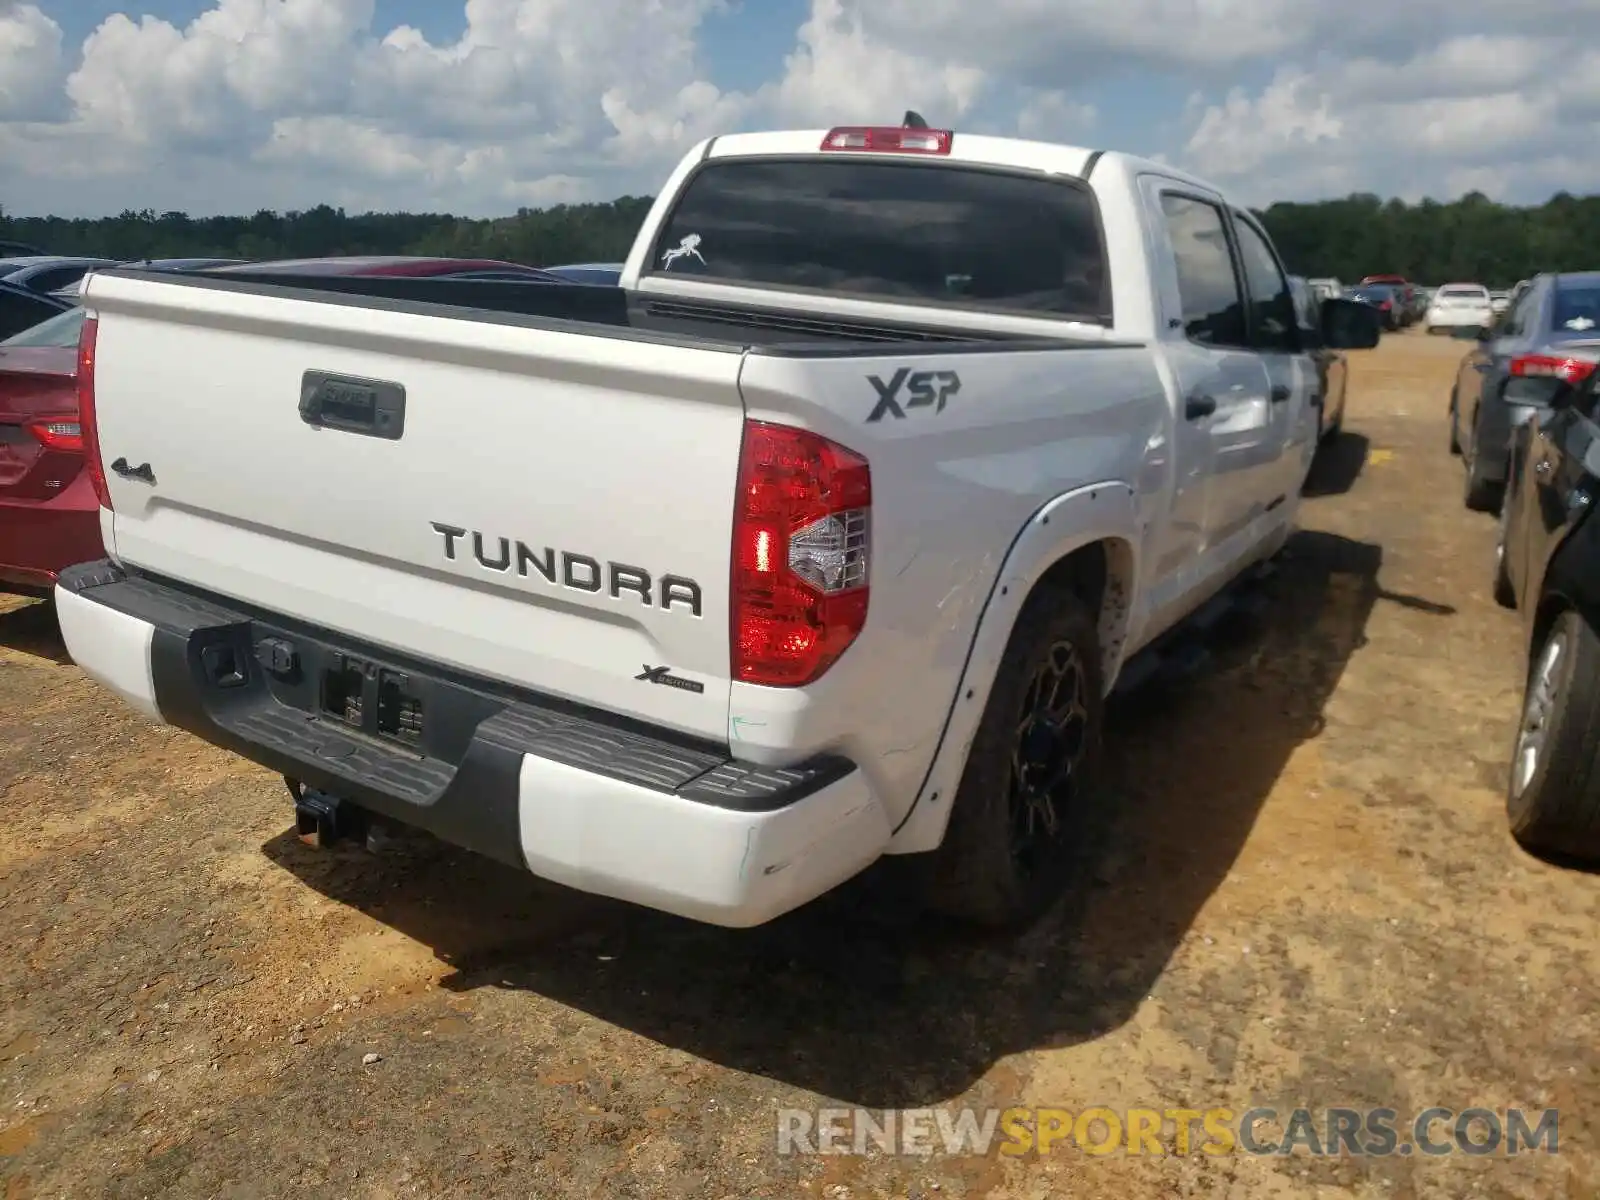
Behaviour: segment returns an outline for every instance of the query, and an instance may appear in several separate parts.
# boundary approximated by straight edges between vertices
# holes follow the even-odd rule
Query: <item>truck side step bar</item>
[[[1113,695],[1128,695],[1152,684],[1165,685],[1195,676],[1210,664],[1212,656],[1205,639],[1226,619],[1255,618],[1263,614],[1272,602],[1263,587],[1278,571],[1277,559],[1269,559],[1246,572],[1232,584],[1199,608],[1191,616],[1130,659],[1121,671]]]

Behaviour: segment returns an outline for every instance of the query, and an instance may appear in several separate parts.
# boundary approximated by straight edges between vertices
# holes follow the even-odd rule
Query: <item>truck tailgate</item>
[[[95,277],[85,307],[99,316],[94,385],[99,442],[114,508],[114,552],[122,562],[275,613],[482,676],[708,737],[725,739],[729,688],[728,588],[732,511],[742,430],[739,350],[676,345],[625,330],[577,332],[462,310],[435,316],[370,300],[357,304],[262,289],[235,290],[111,275]]]

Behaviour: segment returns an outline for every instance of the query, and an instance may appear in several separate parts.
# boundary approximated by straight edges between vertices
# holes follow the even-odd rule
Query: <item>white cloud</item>
[[[1449,196],[1468,186],[1519,199],[1600,186],[1600,161],[1582,152],[1600,109],[1600,49],[1600,7],[1591,0],[1424,0],[1351,12],[1298,0],[914,0],[812,0],[787,55],[764,84],[730,91],[701,50],[702,22],[730,0],[459,0],[465,28],[455,41],[433,42],[413,27],[375,28],[375,0],[219,0],[185,27],[138,13],[162,0],[131,1],[77,45],[64,45],[58,20],[76,0],[0,1],[0,202],[12,211],[113,212],[131,206],[209,212],[318,204],[496,213],[528,205],[650,191],[681,152],[707,134],[744,128],[891,120],[912,106],[936,125],[1144,149],[1225,183],[1251,202],[1363,191]],[[763,20],[754,0],[726,20]]]
[[[1085,135],[1095,124],[1098,114],[1094,105],[1074,101],[1065,91],[1049,90],[1038,93],[1021,105],[1016,119],[1016,132],[1021,137],[1044,141],[1071,141]]]
[[[1236,87],[1219,103],[1190,110],[1191,133],[1180,157],[1197,172],[1234,187],[1250,202],[1366,190],[1406,198],[1452,198],[1474,188],[1492,195],[1542,199],[1555,190],[1600,191],[1600,159],[1574,153],[1600,118],[1600,50],[1584,50],[1574,55],[1564,39],[1473,34],[1438,42],[1398,65],[1368,58],[1329,63],[1310,71],[1286,66],[1254,97]]]
[[[864,114],[883,114],[883,119],[896,120],[909,107],[950,122],[968,113],[984,88],[984,72],[970,65],[917,56],[902,49],[893,41],[870,37],[860,8],[843,0],[813,0],[810,17],[797,33],[797,47],[787,59],[782,80],[763,90],[762,98],[775,117],[790,123],[824,126],[864,121]]]
[[[1316,81],[1304,73],[1293,69],[1281,72],[1255,101],[1241,88],[1231,89],[1223,104],[1203,109],[1186,148],[1188,155],[1202,165],[1205,174],[1231,179],[1247,179],[1274,157],[1341,138],[1343,123],[1330,112],[1331,97],[1317,87]]]
[[[746,97],[724,95],[701,71],[695,35],[702,18],[722,0],[468,0],[465,30],[457,41],[435,45],[413,28],[373,31],[373,0],[221,0],[184,29],[154,17],[111,16],[87,38],[63,92],[71,111],[57,123],[0,125],[0,153],[23,166],[22,196],[3,197],[15,209],[169,206],[201,211],[252,209],[261,204],[343,202],[356,206],[449,208],[458,211],[502,211],[554,195],[611,194],[624,181],[638,188],[696,139],[738,123]],[[58,27],[35,8],[23,15],[60,35]],[[121,202],[100,200],[120,189],[129,197]]]
[[[46,119],[58,114],[63,105],[60,90],[64,72],[62,57],[62,32],[58,24],[34,5],[6,4],[0,1],[0,122]]]

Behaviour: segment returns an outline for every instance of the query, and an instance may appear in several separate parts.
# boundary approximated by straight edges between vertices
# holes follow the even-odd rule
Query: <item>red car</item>
[[[86,467],[77,403],[76,380],[82,309],[71,308],[0,343],[0,585],[47,590],[60,570],[73,564],[104,557],[100,528],[100,507]]]

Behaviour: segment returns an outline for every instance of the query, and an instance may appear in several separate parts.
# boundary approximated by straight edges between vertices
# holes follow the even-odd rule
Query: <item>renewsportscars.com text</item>
[[[1559,1110],[1428,1107],[1408,1117],[1392,1108],[1194,1108],[1113,1108],[1099,1106],[1076,1110],[1055,1108],[869,1110],[845,1108],[779,1109],[776,1146],[780,1155],[857,1154],[1016,1156],[1074,1152],[1096,1155],[1291,1155],[1368,1157],[1559,1153]]]

